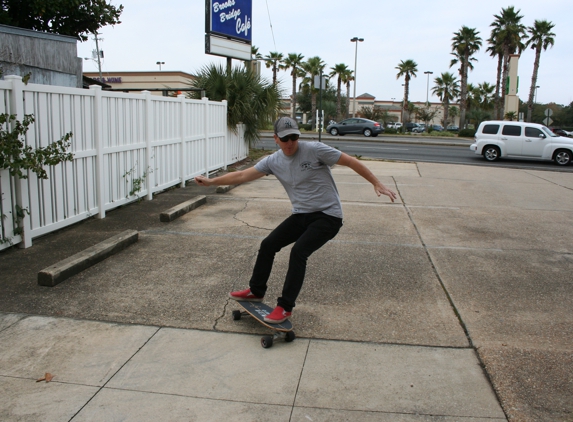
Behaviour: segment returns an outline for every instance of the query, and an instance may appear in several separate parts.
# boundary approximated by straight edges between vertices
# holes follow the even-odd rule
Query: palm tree
[[[494,28],[491,32],[490,39],[489,37],[488,42],[489,46],[486,51],[489,52],[492,57],[497,57],[496,83],[495,87],[494,102],[494,114],[495,118],[499,120],[501,119],[500,112],[500,95],[501,83],[503,60],[503,50],[501,46],[497,44],[497,33]]]
[[[527,105],[527,116],[526,121],[530,123],[532,114],[534,97],[538,74],[541,50],[547,50],[547,48],[554,45],[554,40],[555,34],[551,31],[555,25],[549,21],[543,20],[544,21],[535,20],[533,27],[528,27],[527,31],[531,34],[526,43],[526,47],[529,46],[535,51],[535,56],[533,72],[528,102]]]
[[[312,129],[314,129],[316,122],[316,96],[318,89],[315,89],[314,82],[314,77],[321,74],[324,69],[326,65],[320,57],[316,56],[310,58],[305,62],[301,65],[306,74],[306,78],[302,81],[310,87],[311,97],[311,112],[313,121],[312,125]]]
[[[404,85],[403,113],[405,117],[403,118],[404,122],[409,121],[408,105],[409,83],[411,78],[416,77],[417,67],[417,63],[413,60],[410,59],[406,60],[402,60],[399,64],[395,69],[399,70],[397,75],[397,79],[404,77],[405,82]]]
[[[349,69],[342,76],[342,83],[346,84],[346,118],[349,118],[350,96],[350,85],[353,80],[354,82],[354,74],[353,70]]]
[[[515,10],[513,5],[502,10],[500,15],[494,15],[495,21],[489,26],[493,27],[491,34],[494,43],[501,51],[503,55],[503,67],[501,79],[501,96],[498,97],[498,113],[502,110],[505,99],[507,84],[507,80],[509,72],[509,56],[524,49],[524,45],[521,40],[526,36],[526,29],[524,25],[520,23],[523,16],[519,15],[520,10]]]
[[[447,127],[449,122],[449,117],[448,115],[450,106],[449,103],[459,96],[459,83],[453,74],[448,72],[443,72],[442,74],[434,79],[435,86],[432,89],[432,93],[440,99],[443,105],[443,119],[442,123],[444,127]]]
[[[287,57],[283,60],[283,67],[285,70],[292,69],[291,73],[292,79],[292,93],[291,100],[292,118],[295,119],[296,115],[296,87],[297,77],[304,76],[301,71],[301,67],[303,62],[304,56],[300,54],[294,53],[289,53]]]
[[[211,64],[203,67],[190,82],[191,86],[205,90],[206,96],[215,101],[227,100],[227,124],[230,129],[236,130],[237,124],[241,123],[245,124],[245,138],[251,145],[259,138],[259,131],[272,122],[280,109],[280,103],[281,93],[277,85],[272,83],[253,72],[241,66],[233,68],[230,72],[222,65]],[[189,96],[196,97],[200,95],[197,91]]]
[[[468,69],[473,68],[470,62],[476,59],[472,57],[480,48],[482,44],[482,39],[478,36],[479,32],[474,28],[463,26],[460,30],[454,33],[452,40],[452,54],[456,58],[451,61],[450,67],[459,62],[460,66],[459,72],[461,80],[460,89],[460,127],[463,128],[465,123],[467,89],[468,73]]]
[[[277,72],[281,69],[281,65],[283,58],[282,53],[275,52],[271,52],[266,56],[264,57],[266,68],[272,68],[273,77],[272,81],[276,86],[277,80]]]
[[[337,121],[340,121],[341,115],[341,92],[344,75],[348,73],[348,69],[347,65],[340,63],[342,64],[337,64],[333,67],[331,69],[330,77],[337,76],[337,87],[336,108],[336,117]]]

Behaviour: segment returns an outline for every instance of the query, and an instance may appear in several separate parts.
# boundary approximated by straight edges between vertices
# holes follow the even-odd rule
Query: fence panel
[[[20,77],[0,82],[0,113],[10,113],[12,107],[20,107],[19,118],[26,114],[34,114],[35,121],[26,134],[25,143],[33,148],[44,147],[60,139],[68,132],[73,132],[70,151],[75,155],[73,161],[46,168],[49,179],[41,180],[32,172],[26,180],[13,179],[5,169],[0,172],[0,215],[5,216],[0,219],[0,250],[12,243],[20,242],[23,238],[13,232],[19,225],[14,217],[17,203],[21,202],[29,212],[29,225],[30,239],[79,221],[93,215],[105,216],[105,211],[135,200],[140,197],[180,184],[200,174],[204,174],[243,159],[248,155],[248,147],[245,143],[241,127],[236,134],[226,128],[227,101],[190,100],[181,96],[177,98],[157,97],[145,93],[131,94],[101,91],[97,86],[88,90],[32,84],[23,85]]]

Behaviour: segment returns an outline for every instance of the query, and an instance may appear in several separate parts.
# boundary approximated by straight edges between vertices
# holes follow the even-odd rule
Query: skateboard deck
[[[259,322],[269,328],[277,331],[286,332],[292,331],[293,327],[291,322],[287,320],[279,324],[275,324],[264,321],[264,317],[272,312],[273,308],[261,302],[237,301],[240,307],[251,316],[255,318]],[[233,314],[234,319],[240,319],[239,314]]]

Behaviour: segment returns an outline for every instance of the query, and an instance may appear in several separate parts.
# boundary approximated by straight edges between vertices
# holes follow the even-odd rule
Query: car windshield
[[[543,132],[547,134],[548,136],[553,137],[558,137],[558,135],[554,133],[549,129],[546,127],[542,127]]]

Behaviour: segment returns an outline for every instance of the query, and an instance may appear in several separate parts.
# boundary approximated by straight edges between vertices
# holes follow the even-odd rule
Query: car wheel
[[[337,129],[335,128],[333,128],[330,130],[330,134],[333,136],[337,136],[339,133]]]
[[[363,136],[370,137],[372,135],[372,131],[369,129],[364,129],[363,134],[365,135]]]
[[[493,146],[489,145],[491,146],[486,146],[483,152],[483,155],[486,160],[491,161],[497,161],[500,157],[500,150],[497,146]]]
[[[571,155],[571,151],[562,149],[563,150],[557,150],[554,157],[555,161],[558,165],[564,166],[567,165],[571,163],[572,156]]]

